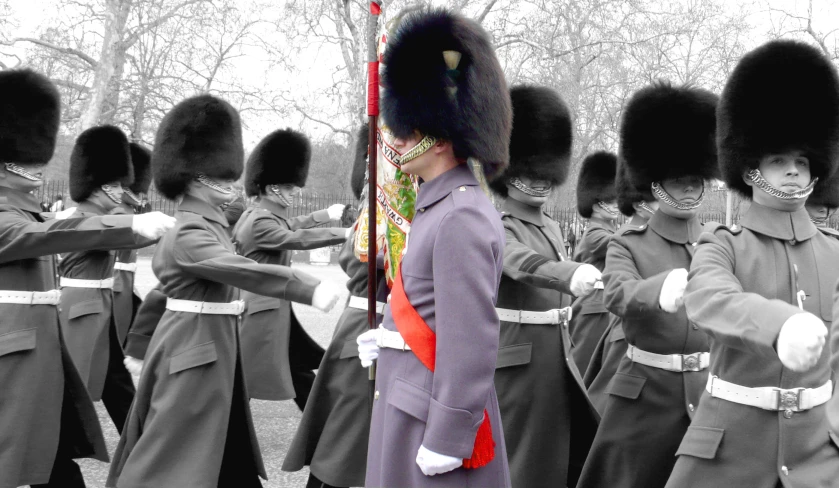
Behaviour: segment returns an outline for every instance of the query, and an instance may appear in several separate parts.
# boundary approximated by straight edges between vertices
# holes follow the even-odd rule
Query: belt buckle
[[[552,309],[548,311],[551,313],[551,324],[561,324],[567,326],[570,321],[571,317],[571,307],[565,307],[558,309]]]
[[[245,306],[244,300],[236,300],[232,302],[231,303],[236,306],[236,315],[238,316],[242,314],[244,310],[244,306]]]
[[[684,372],[697,372],[701,371],[701,353],[694,353],[681,356],[682,360],[681,371]]]
[[[801,399],[801,394],[805,388],[786,389],[774,388],[777,394],[776,399],[777,403],[776,410],[785,412],[785,416],[795,412],[801,411],[800,401]]]

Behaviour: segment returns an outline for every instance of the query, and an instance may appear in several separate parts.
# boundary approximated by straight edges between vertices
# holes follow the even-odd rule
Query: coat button
[[[425,212],[425,208],[421,208],[420,211],[420,212],[424,213]]]
[[[689,404],[688,407],[688,408],[690,412],[694,412],[695,410],[695,406],[693,404]]]
[[[378,400],[379,398],[379,392],[377,389],[374,393],[374,400]]]
[[[692,324],[692,326],[693,330],[697,330],[699,329],[698,325],[694,324]]]
[[[797,242],[796,239],[791,239],[790,241],[789,239],[789,244],[795,246]]]
[[[782,466],[781,469],[782,473],[786,476],[788,476],[789,472],[788,468],[786,466]]]
[[[784,418],[789,419],[791,419],[793,416],[794,412],[790,409],[786,409],[783,414]]]

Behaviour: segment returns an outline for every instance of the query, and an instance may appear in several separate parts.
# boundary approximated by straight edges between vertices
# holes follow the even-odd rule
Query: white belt
[[[701,352],[690,354],[673,354],[665,355],[652,353],[641,350],[630,344],[625,355],[633,362],[638,363],[648,366],[675,372],[697,372],[708,368],[710,360],[710,353],[706,352]]]
[[[11,304],[46,305],[58,305],[60,301],[60,290],[52,290],[44,292],[13,291],[9,290],[0,290],[0,303]]]
[[[99,280],[71,279],[73,278],[60,277],[59,284],[62,287],[85,288],[108,289],[112,289],[114,285],[114,278],[110,278]]]
[[[412,350],[406,343],[398,331],[391,331],[380,326],[377,330],[376,339],[376,345],[380,348],[389,348],[405,351]]]
[[[706,385],[706,390],[714,397],[736,403],[773,411],[798,412],[807,410],[826,403],[831,397],[833,386],[831,380],[817,388],[801,388],[783,389],[775,387],[746,387],[727,382],[711,374]]]
[[[361,310],[368,310],[368,299],[365,297],[351,296],[349,302],[348,307]],[[376,310],[377,314],[383,314],[385,303],[376,301]]]
[[[501,321],[521,323],[524,324],[548,324],[552,325],[561,324],[566,324],[572,319],[572,311],[571,307],[566,307],[561,309],[554,309],[542,312],[496,308],[496,311]]]
[[[137,263],[131,263],[115,262],[114,267],[115,270],[119,270],[131,272],[136,272],[137,267]]]
[[[166,309],[173,311],[203,314],[230,315],[241,315],[244,310],[244,301],[240,300],[228,303],[208,302],[197,301],[167,298]]]

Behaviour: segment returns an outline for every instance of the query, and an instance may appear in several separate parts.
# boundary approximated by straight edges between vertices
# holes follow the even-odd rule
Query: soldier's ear
[[[745,170],[741,176],[746,185],[753,187],[754,185],[753,181],[747,175],[748,172],[746,171]]]

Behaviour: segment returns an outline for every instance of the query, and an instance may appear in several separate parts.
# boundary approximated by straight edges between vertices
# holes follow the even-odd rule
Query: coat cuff
[[[298,281],[290,281],[287,286],[284,295],[282,298],[289,301],[308,305],[312,304],[315,288],[321,283],[312,284],[308,284]]]
[[[129,332],[124,351],[125,355],[141,360],[144,360],[146,352],[150,343],[151,337],[140,334]]]
[[[664,282],[666,278],[672,270],[667,270],[644,280],[644,282],[640,284],[632,301],[633,305],[627,311],[628,315],[638,314],[641,315],[647,314],[652,312],[657,313],[664,313],[660,306],[660,297]]]
[[[319,223],[322,223],[330,221],[329,215],[327,210],[320,210],[312,213],[312,216],[315,221]]]
[[[434,452],[454,457],[467,458],[471,457],[478,429],[483,420],[483,411],[479,412],[477,420],[471,411],[448,407],[438,402],[433,397],[430,401],[427,423],[422,445]]]

